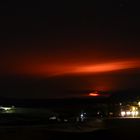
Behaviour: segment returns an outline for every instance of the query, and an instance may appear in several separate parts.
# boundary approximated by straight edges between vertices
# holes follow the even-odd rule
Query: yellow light
[[[136,109],[136,107],[132,107],[132,111],[135,111]]]
[[[139,100],[138,105],[140,108],[140,102]]]

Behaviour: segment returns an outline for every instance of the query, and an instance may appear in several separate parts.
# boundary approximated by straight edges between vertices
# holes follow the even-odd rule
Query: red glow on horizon
[[[105,97],[110,97],[110,95],[106,93],[102,94],[99,94],[98,91],[96,91],[89,93],[88,97],[89,96],[94,97],[100,97],[98,96]]]
[[[91,96],[96,97],[101,95],[97,93],[97,91],[94,92],[90,93],[89,92],[89,96]]]

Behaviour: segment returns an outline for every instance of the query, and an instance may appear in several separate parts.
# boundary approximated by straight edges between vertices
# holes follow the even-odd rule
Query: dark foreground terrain
[[[106,127],[106,128],[93,131],[89,132],[68,132],[48,130],[46,126],[45,128],[45,125],[22,125],[14,126],[0,126],[0,139],[3,140],[12,140],[10,139],[19,140],[56,140],[60,139],[70,140],[75,139],[82,140],[86,140],[90,139],[95,140],[105,139],[110,140],[118,140],[123,139],[127,140],[131,139],[139,139],[140,137],[140,119],[126,118],[128,119],[121,119],[115,118],[117,119],[109,119],[105,121]]]

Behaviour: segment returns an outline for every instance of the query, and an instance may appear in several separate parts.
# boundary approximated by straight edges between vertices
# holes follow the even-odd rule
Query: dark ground
[[[75,139],[82,140],[93,139],[98,140],[103,139],[110,140],[114,140],[127,139],[125,140],[134,139],[139,139],[140,137],[140,119],[110,119],[105,122],[106,124],[106,129],[98,130],[97,130],[93,132],[79,133],[81,132],[76,133],[72,132],[64,132],[48,131],[45,126],[14,126],[10,127],[6,126],[1,126],[0,129],[0,139],[3,140],[8,140],[12,139],[17,140],[39,140],[37,139],[44,140],[54,140],[63,139],[68,140]]]

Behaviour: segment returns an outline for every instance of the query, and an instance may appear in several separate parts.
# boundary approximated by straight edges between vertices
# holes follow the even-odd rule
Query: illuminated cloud
[[[68,52],[68,56],[64,55],[61,56],[56,54],[50,55],[48,52],[48,55],[42,52],[39,53],[35,52],[29,53],[29,51],[26,55],[25,51],[23,54],[18,53],[12,54],[2,55],[0,56],[1,60],[0,62],[1,66],[0,74],[16,74],[20,75],[37,76],[47,77],[65,75],[92,74],[103,73],[112,72],[130,69],[136,68],[140,68],[140,58],[131,58],[131,59],[123,57],[118,60],[104,57],[106,56],[99,57],[95,57],[95,55],[94,54],[92,58],[88,53],[86,55],[80,54],[76,56],[70,57],[70,55]],[[87,56],[87,57],[84,56],[88,55]]]
[[[27,64],[24,66],[20,66],[20,68],[21,69],[17,70],[17,73],[32,75],[41,76],[54,76],[74,74],[88,74],[104,73],[116,71],[125,70],[135,68],[140,68],[140,62],[136,60],[133,60],[129,61],[124,61],[106,62],[98,64],[87,64],[89,65],[83,64],[71,64],[73,63],[66,64],[68,63],[60,64],[35,64],[27,65]]]
[[[94,64],[82,65],[83,64],[78,65],[78,64],[73,66],[73,64],[68,64],[52,66],[52,68],[50,65],[50,68],[48,67],[45,68],[45,66],[40,66],[40,75],[41,73],[44,74],[42,73],[46,74],[45,73],[49,75],[56,75],[73,74],[87,74],[98,73],[102,73],[114,71],[124,70],[134,68],[139,68],[140,66],[140,62],[136,61],[121,61],[117,62],[110,62],[98,64]]]
[[[140,63],[136,61],[122,61],[118,62],[111,62],[99,64],[90,65],[80,66],[75,69],[75,72],[80,73],[94,73],[107,72],[121,70],[125,69],[136,68],[140,67]]]

